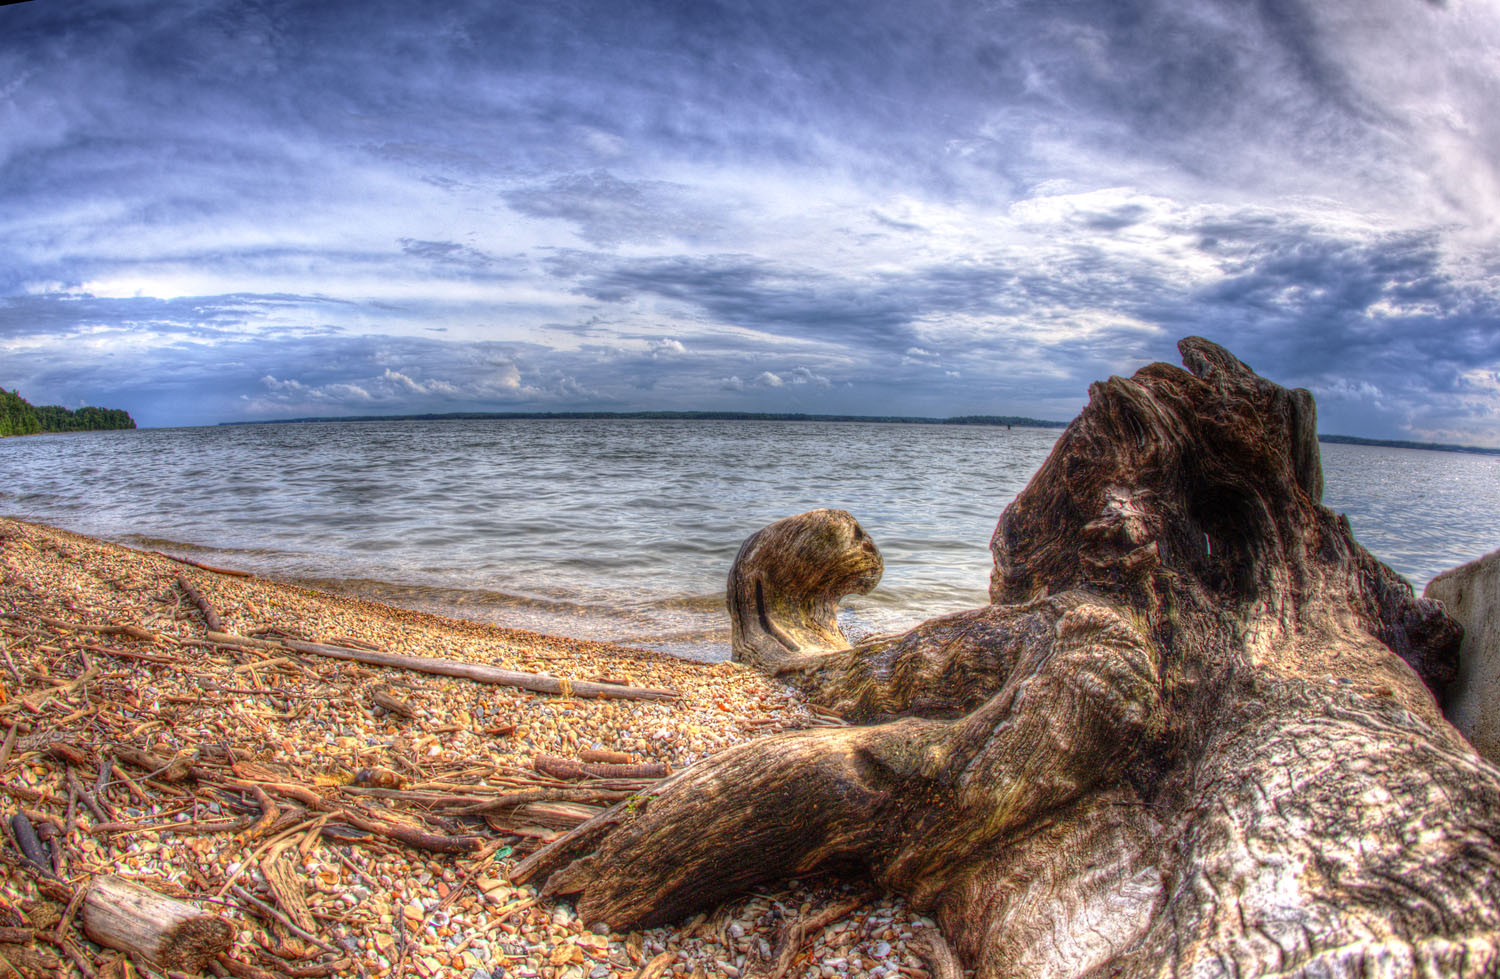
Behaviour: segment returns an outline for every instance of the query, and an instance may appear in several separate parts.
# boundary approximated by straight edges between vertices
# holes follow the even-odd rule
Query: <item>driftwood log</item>
[[[850,646],[832,616],[838,595],[870,588],[881,569],[877,549],[849,514],[824,509],[776,523],[746,541],[729,579],[735,659],[778,674],[857,726],[778,734],[721,752],[586,823],[515,868],[516,877],[539,875],[548,894],[576,894],[581,917],[620,928],[673,920],[772,880],[822,869],[871,879],[933,915],[963,963],[979,977],[1493,975],[1500,973],[1500,770],[1482,761],[1442,717],[1434,695],[1452,678],[1460,630],[1353,540],[1347,520],[1321,505],[1322,479],[1312,396],[1264,381],[1220,346],[1192,337],[1179,345],[1187,370],[1160,363],[1092,386],[1090,402],[1001,520],[992,540],[991,605]]]
[[[233,940],[234,929],[230,922],[220,916],[202,911],[190,903],[161,895],[143,886],[119,877],[106,875],[95,878],[89,885],[82,904],[82,917],[85,934],[94,942],[138,956],[162,968],[190,973],[202,972],[207,962],[228,949]]]

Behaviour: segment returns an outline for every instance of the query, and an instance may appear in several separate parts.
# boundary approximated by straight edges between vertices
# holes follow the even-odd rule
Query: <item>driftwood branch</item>
[[[148,553],[185,565],[213,573],[236,577],[253,577],[253,573],[213,566],[189,559],[154,550]]]
[[[337,659],[431,674],[457,677],[484,683],[514,687],[538,692],[568,696],[650,700],[674,699],[680,696],[676,691],[583,681],[577,681],[452,660],[377,652],[287,639],[278,645],[294,651]],[[210,641],[232,645],[246,645],[261,648],[274,647],[278,644],[214,632],[207,635]]]
[[[219,615],[212,605],[200,591],[183,575],[178,575],[175,580],[178,586],[197,607],[202,615],[207,628],[211,632],[224,632],[224,625]]]
[[[575,780],[587,778],[607,779],[614,778],[634,779],[638,778],[651,779],[663,778],[670,774],[670,767],[662,763],[618,763],[577,761],[540,753],[532,760],[535,771],[563,780]]]

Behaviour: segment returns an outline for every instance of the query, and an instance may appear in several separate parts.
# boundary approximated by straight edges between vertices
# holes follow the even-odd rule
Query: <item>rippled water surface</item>
[[[885,555],[886,575],[876,592],[847,602],[852,627],[880,631],[985,602],[990,559],[986,544],[1001,510],[1020,491],[1050,450],[1060,430],[865,424],[614,420],[487,420],[260,425],[36,436],[0,441],[0,512],[85,533],[414,607],[526,628],[649,645],[686,655],[719,658],[728,652],[722,597],[726,573],[742,539],[774,519],[820,506],[847,508],[863,523]],[[1349,514],[1358,539],[1420,587],[1435,573],[1500,546],[1500,460],[1495,457],[1325,444],[1326,503]]]

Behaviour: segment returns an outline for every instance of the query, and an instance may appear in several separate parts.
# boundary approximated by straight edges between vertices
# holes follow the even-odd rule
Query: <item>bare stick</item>
[[[618,764],[598,762],[581,762],[540,753],[532,760],[535,771],[563,780],[574,780],[586,778],[663,778],[670,774],[670,768],[662,763],[628,764]]]
[[[778,942],[773,965],[769,973],[770,979],[779,979],[790,967],[802,948],[826,926],[846,916],[870,901],[874,895],[868,890],[828,906],[813,914],[790,923],[783,932]]]
[[[342,951],[305,930],[275,908],[251,894],[240,885],[234,884],[230,889],[235,895],[284,926],[296,936],[317,946],[325,951],[336,953]]]
[[[183,575],[178,575],[176,579],[177,584],[187,596],[200,610],[208,630],[212,632],[224,632],[224,627],[221,619],[214,608],[197,588]]]
[[[286,639],[281,645],[295,651],[332,658],[432,674],[458,677],[481,682],[567,696],[650,700],[675,699],[681,695],[676,691],[580,681],[503,669],[484,665],[444,659],[384,653]],[[209,633],[207,638],[214,642],[264,647],[277,645],[221,633]]]
[[[13,749],[16,740],[18,728],[13,726],[8,729],[3,742],[0,746],[0,771],[3,771],[5,765]]]
[[[158,551],[151,551],[152,554],[186,565],[214,573],[238,577],[253,577],[253,573],[217,567],[205,564],[189,559],[168,554]]]
[[[178,662],[175,658],[154,654],[123,650],[84,643],[83,647],[90,651],[116,658],[170,664]]]

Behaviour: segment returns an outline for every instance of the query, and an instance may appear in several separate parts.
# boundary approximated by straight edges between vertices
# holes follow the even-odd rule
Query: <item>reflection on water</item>
[[[1056,430],[866,424],[612,420],[476,420],[240,426],[40,436],[0,441],[0,512],[115,540],[407,606],[534,630],[644,644],[687,655],[717,658],[727,654],[727,622],[721,605],[725,577],[742,538],[775,519],[824,505],[849,509],[883,549],[887,571],[877,591],[848,601],[848,624],[861,631],[884,631],[987,601],[988,539],[1001,510],[1025,485],[1060,433]],[[1348,512],[1358,538],[1420,587],[1433,573],[1493,549],[1494,515],[1500,512],[1500,458],[1325,444],[1328,505]]]

